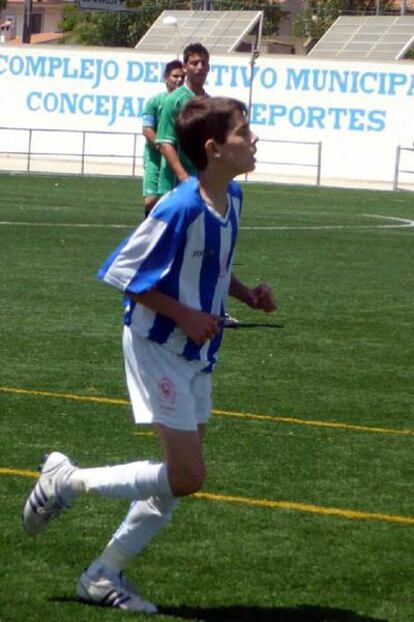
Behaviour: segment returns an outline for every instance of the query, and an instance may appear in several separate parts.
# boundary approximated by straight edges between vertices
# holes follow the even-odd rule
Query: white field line
[[[39,227],[74,228],[106,228],[129,229],[133,230],[137,225],[108,224],[86,223],[65,223],[37,222],[30,222],[8,221],[0,221],[0,226],[28,226]]]
[[[325,225],[303,226],[241,226],[239,230],[330,230],[353,229],[363,229],[414,228],[414,220],[388,216],[363,214],[364,217],[381,219],[395,221],[394,224],[368,225]],[[0,226],[18,226],[68,228],[99,228],[134,229],[137,225],[108,224],[96,223],[61,223],[39,222],[1,221]]]
[[[250,230],[322,230],[355,229],[374,229],[401,228],[414,228],[414,220],[405,219],[396,217],[377,215],[362,214],[365,217],[372,218],[376,218],[394,221],[399,224],[366,225],[326,225],[304,226],[278,226],[270,227],[266,226],[258,227],[253,226],[241,227],[239,229]]]

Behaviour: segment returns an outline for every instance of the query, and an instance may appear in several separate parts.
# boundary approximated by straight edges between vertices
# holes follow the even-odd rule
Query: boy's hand
[[[252,308],[262,310],[268,313],[275,311],[277,308],[277,302],[274,300],[272,291],[270,287],[265,284],[261,284],[254,288],[250,288],[246,291],[247,295],[245,300],[246,304]]]
[[[219,316],[193,309],[187,307],[181,311],[180,315],[176,321],[187,337],[188,337],[198,345],[202,346],[207,340],[212,339],[220,332],[219,325]]]
[[[221,317],[191,308],[183,304],[155,288],[141,294],[136,294],[132,292],[127,292],[129,297],[136,302],[145,306],[160,314],[172,319],[182,330],[184,334],[198,345],[203,345],[206,341],[215,337],[220,331],[219,323]]]
[[[273,297],[272,289],[267,284],[261,284],[254,288],[250,288],[245,285],[232,273],[230,283],[229,294],[254,309],[259,309],[269,313],[275,311],[277,308],[277,304]]]

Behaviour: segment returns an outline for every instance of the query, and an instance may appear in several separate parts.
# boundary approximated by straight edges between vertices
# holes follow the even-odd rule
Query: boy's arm
[[[153,147],[158,148],[158,146],[156,143],[156,133],[153,127],[148,126],[144,126],[142,129],[143,136],[144,136],[148,143],[150,143]]]
[[[160,153],[164,156],[168,164],[173,171],[176,177],[181,181],[185,181],[189,176],[186,170],[182,165],[175,147],[172,143],[160,142],[158,144]]]
[[[277,302],[274,300],[271,288],[265,284],[261,284],[254,288],[250,288],[244,285],[232,272],[229,289],[229,295],[239,300],[252,308],[262,310],[266,312],[274,312],[277,308]]]
[[[143,113],[142,130],[143,135],[148,142],[155,147],[156,132],[157,118],[157,110],[158,96],[154,96],[147,100]]]
[[[157,136],[156,141],[159,146],[159,150],[167,162],[176,177],[181,181],[186,180],[189,176],[182,164],[178,155],[177,142],[177,138],[175,128],[175,121],[178,111],[176,107],[178,104],[169,97],[166,100],[160,116],[157,131]]]
[[[220,318],[218,316],[190,308],[171,297],[156,289],[153,289],[142,294],[136,294],[127,291],[127,294],[130,299],[149,308],[157,313],[165,316],[171,319],[181,328],[185,335],[198,345],[203,345],[207,340],[215,337],[219,331],[218,323]]]

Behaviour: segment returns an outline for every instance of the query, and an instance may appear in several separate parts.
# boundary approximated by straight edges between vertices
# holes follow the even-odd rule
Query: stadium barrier
[[[404,189],[409,190],[413,190],[414,170],[414,148],[409,148],[398,145],[396,149],[395,169],[393,187],[394,190],[400,190]]]
[[[4,172],[44,173],[90,175],[132,176],[137,177],[142,176],[143,154],[145,140],[141,132],[134,133],[54,129],[0,127],[0,170]],[[256,172],[245,176],[245,180],[293,183],[321,185],[322,142],[316,142],[261,139],[258,144]]]

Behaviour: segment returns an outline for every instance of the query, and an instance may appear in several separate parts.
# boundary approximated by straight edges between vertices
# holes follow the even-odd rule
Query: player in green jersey
[[[161,112],[165,101],[169,94],[182,85],[184,80],[184,71],[181,61],[174,60],[166,64],[164,75],[164,79],[166,86],[166,91],[158,94],[150,98],[146,103],[143,116],[143,134],[146,140],[144,151],[144,165],[143,188],[145,216],[147,216],[160,197],[158,190],[158,183],[161,159],[161,155],[155,141],[158,124]]]
[[[195,43],[187,46],[183,53],[183,64],[185,75],[185,83],[166,98],[160,118],[156,138],[156,142],[162,155],[160,169],[158,189],[158,194],[162,195],[174,188],[178,182],[186,179],[197,172],[188,157],[180,150],[175,129],[175,120],[178,114],[192,97],[205,95],[204,86],[209,70],[209,54],[206,48],[200,43]]]

